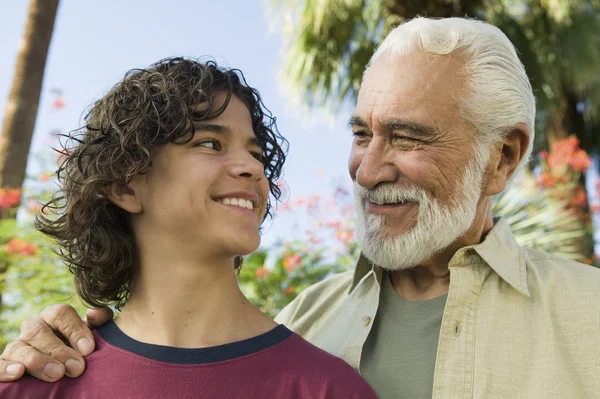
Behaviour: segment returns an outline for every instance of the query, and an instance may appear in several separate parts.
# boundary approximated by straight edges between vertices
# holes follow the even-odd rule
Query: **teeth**
[[[217,201],[225,205],[232,205],[241,207],[246,209],[253,210],[253,205],[251,201],[245,199],[237,198],[223,198],[225,199],[220,199]]]

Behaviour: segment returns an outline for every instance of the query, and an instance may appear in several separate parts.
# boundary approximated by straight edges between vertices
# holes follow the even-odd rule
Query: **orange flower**
[[[63,97],[62,96],[58,96],[52,103],[52,108],[59,110],[65,107],[65,102]]]
[[[21,190],[17,189],[9,189],[7,190],[0,188],[0,209],[8,209],[19,205],[21,200]]]
[[[583,150],[579,149],[572,155],[568,162],[569,166],[574,170],[578,172],[584,172],[591,166],[591,161],[587,153]]]
[[[559,153],[563,155],[569,155],[573,153],[578,149],[579,145],[579,140],[574,136],[570,136],[572,137],[555,142],[552,147],[552,152]]]
[[[339,221],[331,221],[327,223],[327,227],[339,229],[341,225],[341,222]]]
[[[26,206],[28,210],[33,212],[37,212],[41,211],[42,207],[42,205],[36,201],[32,200],[27,200],[26,205]]]
[[[336,233],[336,239],[341,242],[345,244],[352,240],[354,237],[354,232],[350,230],[346,229],[339,229]]]
[[[552,175],[545,173],[540,173],[540,174],[537,178],[537,185],[543,188],[548,188],[554,186],[556,182],[556,180]]]
[[[288,287],[284,290],[284,294],[289,295],[289,294],[293,294],[295,292],[295,288],[294,286],[290,286]]]
[[[48,182],[50,180],[51,176],[51,174],[49,173],[44,173],[40,176],[39,180],[43,182]]]
[[[12,238],[6,245],[7,253],[10,255],[16,255],[33,256],[37,251],[37,246],[31,243],[25,241],[18,238]]]
[[[547,158],[549,154],[547,151],[543,150],[541,151],[540,151],[538,155],[539,155],[540,159],[544,159],[543,160],[547,159]]]
[[[293,204],[291,205],[295,206],[299,206],[303,205],[305,201],[304,200],[302,197],[299,197],[291,203]]]
[[[256,270],[256,277],[258,278],[262,278],[266,277],[269,273],[268,269],[264,267],[262,267]]]
[[[575,195],[569,203],[573,206],[585,206],[587,203],[587,195],[585,190],[583,187],[579,187],[576,192]]]
[[[286,256],[283,260],[283,264],[287,271],[291,272],[300,264],[302,259],[300,255],[296,254],[294,254],[290,256]]]

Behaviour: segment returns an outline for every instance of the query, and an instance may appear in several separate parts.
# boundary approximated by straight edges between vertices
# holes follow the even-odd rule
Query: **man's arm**
[[[86,313],[86,320],[81,320],[74,308],[68,305],[53,305],[43,310],[40,315],[22,323],[18,340],[7,345],[3,353],[0,357],[0,382],[9,382],[17,380],[23,376],[25,372],[43,381],[53,382],[62,378],[65,374],[69,377],[77,377],[81,375],[86,367],[84,357],[94,352],[95,344],[91,329],[102,325],[112,318],[112,312],[109,308],[89,309]],[[64,337],[64,342],[60,337]]]

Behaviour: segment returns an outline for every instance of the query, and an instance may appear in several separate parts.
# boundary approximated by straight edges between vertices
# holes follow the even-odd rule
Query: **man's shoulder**
[[[534,249],[524,248],[527,255],[527,268],[529,273],[533,273],[540,278],[540,282],[545,283],[553,283],[556,279],[560,279],[560,283],[567,283],[570,287],[577,288],[590,288],[599,293],[600,273],[600,269],[586,264]]]
[[[320,282],[306,289],[300,294],[278,314],[275,320],[293,330],[303,335],[304,326],[312,326],[320,320],[326,314],[338,305],[347,295],[352,285],[354,273],[353,271],[349,271],[331,276]]]
[[[595,310],[600,314],[600,269],[555,255],[532,249],[526,249],[528,284],[532,294],[536,294],[559,301],[556,305],[568,312],[574,307],[582,307],[588,310]]]

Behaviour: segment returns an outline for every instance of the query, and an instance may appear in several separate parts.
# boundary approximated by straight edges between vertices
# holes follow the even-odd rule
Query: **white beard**
[[[412,268],[447,248],[467,232],[474,220],[482,188],[486,159],[479,162],[474,160],[467,165],[456,197],[451,206],[441,206],[433,196],[418,187],[400,187],[389,184],[379,186],[372,190],[367,190],[355,182],[354,186],[357,217],[357,238],[363,254],[375,264],[389,271],[394,271]],[[416,225],[409,231],[403,234],[392,236],[384,234],[386,221],[383,215],[365,214],[365,201],[366,197],[381,201],[395,202],[410,201],[417,203],[419,207]]]

